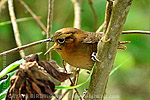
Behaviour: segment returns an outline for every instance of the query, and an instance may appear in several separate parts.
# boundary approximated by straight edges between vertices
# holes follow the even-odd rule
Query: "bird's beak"
[[[44,55],[45,55],[52,50],[58,46],[58,43],[56,41],[55,43],[52,47],[48,49]]]

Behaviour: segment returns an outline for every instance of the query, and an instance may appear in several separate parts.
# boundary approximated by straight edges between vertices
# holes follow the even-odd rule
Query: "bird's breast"
[[[72,48],[67,47],[69,48],[62,48],[62,50],[57,51],[61,56],[64,61],[65,59],[65,63],[66,62],[71,65],[71,66],[85,69],[89,69],[89,71],[92,67],[94,63],[94,62],[91,58],[92,51],[93,53],[95,50],[95,46],[93,49],[93,46],[87,45],[82,45],[84,46],[80,45],[82,46],[77,46],[73,48],[71,47]]]

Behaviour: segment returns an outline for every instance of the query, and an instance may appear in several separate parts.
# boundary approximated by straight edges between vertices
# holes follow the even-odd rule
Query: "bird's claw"
[[[109,42],[111,39],[110,38],[106,40],[103,40],[103,36],[100,41],[103,42]]]
[[[100,61],[96,56],[97,53],[95,52],[93,52],[91,56],[91,59],[94,61],[100,62]]]

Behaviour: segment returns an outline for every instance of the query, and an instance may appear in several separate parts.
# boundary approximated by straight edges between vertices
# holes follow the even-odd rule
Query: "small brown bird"
[[[53,49],[57,51],[60,56],[61,56],[63,60],[72,66],[85,69],[91,70],[94,63],[94,61],[90,58],[92,58],[92,54],[93,52],[97,52],[97,47],[98,41],[102,38],[103,34],[101,33],[89,32],[85,31],[75,28],[64,28],[55,32],[54,36],[51,39],[51,41],[55,42],[54,46],[51,47],[45,54],[46,54],[52,50]],[[126,47],[119,44],[118,49],[126,49]]]

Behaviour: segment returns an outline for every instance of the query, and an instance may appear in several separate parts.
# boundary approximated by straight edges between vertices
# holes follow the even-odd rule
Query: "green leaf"
[[[15,68],[21,64],[24,60],[25,59],[21,59],[21,60],[16,61],[8,66],[0,72],[0,79],[2,77]]]
[[[14,71],[9,73],[3,77],[7,77],[7,78],[0,81],[0,93],[1,93],[8,88],[10,84],[9,85],[9,80],[12,75],[14,75],[15,72],[17,72],[17,70]],[[1,99],[0,98],[0,100],[1,100]]]
[[[7,78],[3,80],[0,81],[0,100],[3,100],[1,99],[5,100],[5,96],[6,96],[10,83],[9,85],[9,80],[12,75],[14,75],[15,71],[16,72],[18,71],[16,70],[12,72],[11,72],[4,76],[8,77]]]
[[[109,76],[110,76],[116,71],[123,65],[128,61],[130,61],[128,60],[132,57],[130,57],[127,59],[122,63],[116,67],[110,72]]]
[[[89,76],[88,77],[86,81],[78,85],[74,86],[55,86],[55,89],[72,89],[77,88],[83,85],[89,81],[92,75],[94,68],[96,64],[96,62],[95,62]]]
[[[135,66],[135,62],[134,58],[133,58],[131,53],[122,51],[118,51],[117,54],[116,58],[115,59],[114,65],[117,66],[124,62],[125,61],[129,58],[131,59],[127,61],[129,62],[123,64],[119,69],[120,70],[124,72],[126,72],[130,70],[131,70],[132,67]]]
[[[8,88],[4,91],[2,91],[4,92],[0,94],[0,100],[5,100],[6,95],[8,90]]]

